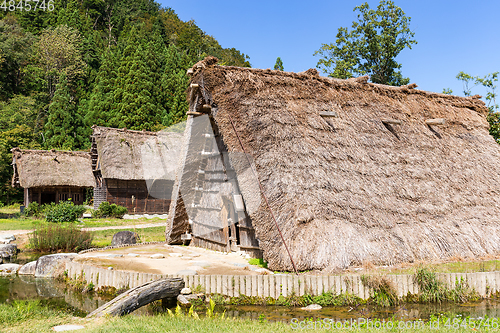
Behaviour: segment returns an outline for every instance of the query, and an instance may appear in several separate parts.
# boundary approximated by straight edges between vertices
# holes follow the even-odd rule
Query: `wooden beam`
[[[437,118],[433,119],[429,119],[425,121],[426,125],[433,126],[445,125],[446,121],[444,118]]]
[[[185,283],[182,278],[168,278],[149,282],[131,289],[123,293],[109,302],[105,304],[89,314],[86,318],[98,318],[104,316],[121,316],[132,312],[141,307],[154,301],[166,298],[174,298],[178,296]]]
[[[338,113],[334,111],[320,111],[319,114],[320,116],[325,117],[338,117]]]
[[[199,85],[196,83],[191,83],[190,87],[193,89],[195,89],[199,88]]]
[[[211,110],[211,105],[208,104],[204,104],[202,107],[202,109],[209,110]]]
[[[389,119],[381,119],[382,123],[392,125],[398,125],[402,124],[402,121],[401,120]]]
[[[194,72],[193,68],[189,68],[186,73],[188,75],[192,75]]]
[[[192,111],[189,111],[185,114],[189,115],[198,116],[198,115],[202,115],[204,113]]]

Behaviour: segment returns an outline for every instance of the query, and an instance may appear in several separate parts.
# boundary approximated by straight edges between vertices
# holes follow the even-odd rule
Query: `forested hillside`
[[[4,204],[13,200],[23,198],[19,191],[10,187],[12,171],[10,148],[18,146],[22,148],[76,150],[88,149],[92,124],[138,130],[159,130],[184,119],[188,106],[185,95],[188,84],[186,69],[207,55],[215,55],[222,64],[249,67],[248,57],[233,48],[222,48],[215,38],[205,33],[192,21],[182,22],[171,8],[161,8],[159,4],[150,0],[54,0],[52,10],[0,10],[0,203]]]

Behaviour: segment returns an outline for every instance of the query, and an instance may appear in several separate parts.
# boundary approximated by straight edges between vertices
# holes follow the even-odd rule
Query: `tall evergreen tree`
[[[46,148],[54,148],[66,150],[80,149],[83,148],[86,142],[82,116],[77,111],[77,105],[74,97],[69,89],[66,77],[63,75],[61,78],[54,95],[52,102],[49,107],[49,113],[47,121],[45,125],[45,144]]]
[[[88,105],[85,117],[85,123],[89,128],[93,125],[118,127],[118,124],[111,124],[110,119],[115,118],[116,108],[114,97],[114,92],[116,88],[117,67],[118,63],[116,56],[109,48],[104,54],[101,67],[99,69],[93,91],[88,102]]]
[[[158,60],[159,56],[155,51],[153,45],[146,42],[137,29],[133,28],[130,33],[128,43],[123,53],[118,72],[119,79],[116,83],[116,89],[114,95],[117,111],[113,118],[110,119],[111,124],[135,130],[152,130],[157,129],[161,122],[160,119],[161,115],[164,111],[159,96],[159,83],[158,74],[161,65]]]
[[[162,118],[162,124],[165,126],[169,126],[179,122],[185,119],[188,108],[188,104],[185,92],[187,90],[189,83],[189,78],[187,77],[185,68],[187,68],[189,61],[186,55],[178,51],[178,50],[174,45],[170,45],[166,52],[166,60],[165,69],[162,78],[162,88],[164,95],[164,102],[166,111]]]

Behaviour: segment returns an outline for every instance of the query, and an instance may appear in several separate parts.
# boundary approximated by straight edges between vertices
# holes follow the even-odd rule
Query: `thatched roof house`
[[[209,117],[221,152],[226,149],[230,157],[224,161],[224,168],[238,170],[230,154],[245,152],[252,157],[263,191],[246,189],[245,178],[236,177],[246,210],[252,202],[260,203],[256,209],[247,213],[270,269],[292,270],[291,257],[299,270],[320,269],[331,270],[369,262],[376,264],[390,264],[459,256],[472,258],[500,252],[500,147],[488,133],[487,109],[482,101],[417,90],[414,86],[392,87],[369,83],[363,78],[342,80],[320,77],[315,70],[300,73],[218,66],[213,58],[208,58],[193,67],[187,135],[193,135],[193,119]],[[197,223],[185,210],[182,190],[176,198],[168,232],[172,242],[185,227],[188,218]],[[289,256],[271,215],[272,210],[290,252]],[[188,176],[181,174],[179,184]],[[270,211],[263,198],[268,199]]]
[[[31,202],[45,203],[56,202],[70,198],[78,205],[84,202],[85,188],[91,188],[95,185],[91,167],[90,154],[86,152],[74,151],[68,151],[22,150],[18,148],[12,148],[14,173],[12,180],[12,186],[17,187],[23,187],[25,191],[24,205],[27,206]]]
[[[162,214],[168,212],[173,182],[175,178],[179,148],[182,134],[161,131],[155,132],[139,131],[93,126],[91,156],[92,154],[92,169],[96,178],[96,187],[94,191],[94,207],[97,209],[101,202],[106,201],[124,206],[128,208],[129,213],[158,213]]]

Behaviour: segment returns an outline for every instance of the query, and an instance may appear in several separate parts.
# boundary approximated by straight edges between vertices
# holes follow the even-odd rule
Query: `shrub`
[[[73,224],[65,225],[49,223],[38,225],[30,236],[29,243],[31,248],[36,251],[43,252],[56,252],[60,250],[72,252],[75,251],[77,252],[91,247],[91,245],[93,238],[93,234],[87,231],[83,231],[77,228]]]
[[[44,209],[44,207],[40,205],[36,202],[31,202],[25,210],[25,214],[26,216],[30,216],[38,218],[41,217]]]
[[[77,218],[82,216],[86,209],[84,206],[74,205],[73,201],[67,200],[69,201],[63,201],[58,204],[52,203],[44,208],[45,217],[48,222],[72,222],[77,220]]]
[[[111,204],[108,202],[102,202],[99,206],[99,208],[93,212],[93,217],[99,218],[104,217],[109,217],[122,218],[128,211],[126,207],[120,206],[115,204]]]

